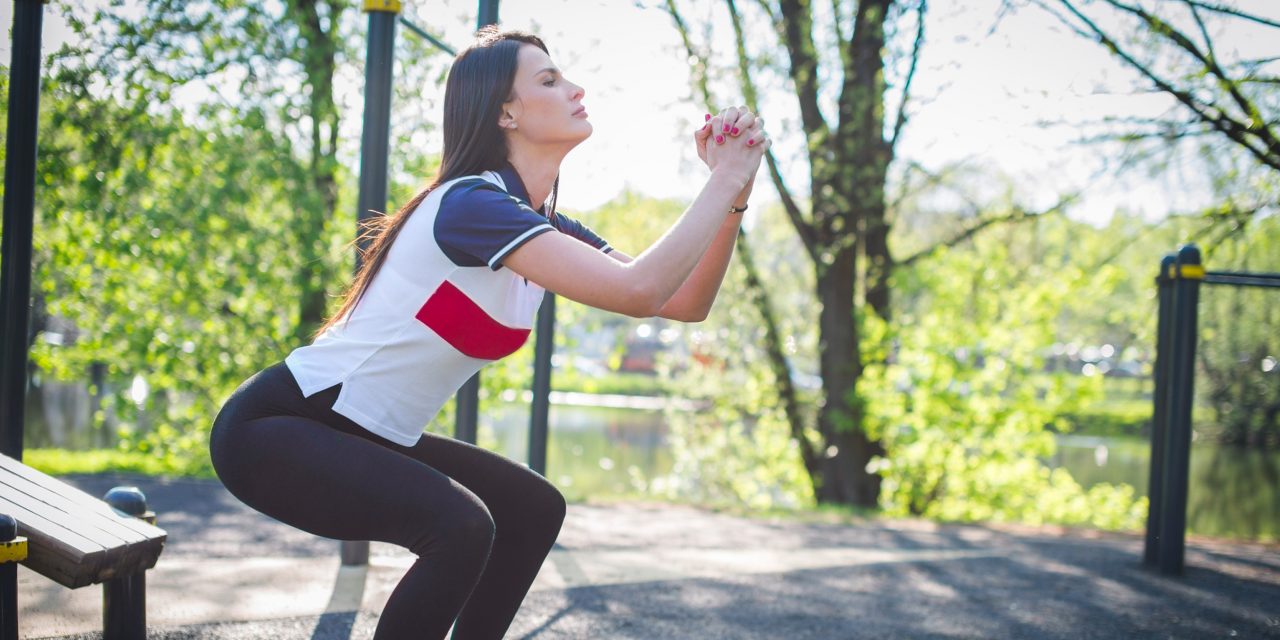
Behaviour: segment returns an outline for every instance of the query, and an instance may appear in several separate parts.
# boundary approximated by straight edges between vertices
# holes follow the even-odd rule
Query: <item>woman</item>
[[[247,380],[229,399],[214,423],[210,445],[213,466],[229,491],[246,504],[274,518],[317,535],[344,540],[377,540],[404,546],[419,556],[394,590],[380,618],[375,638],[443,638],[452,624],[455,638],[502,638],[558,534],[565,512],[565,500],[551,484],[524,466],[477,447],[421,431],[449,397],[481,366],[517,350],[524,342],[545,289],[589,305],[638,317],[660,316],[693,322],[705,318],[721,282],[760,159],[770,144],[760,119],[743,109],[726,109],[695,135],[699,153],[712,172],[700,195],[664,236],[633,260],[554,208],[560,161],[593,131],[581,102],[584,91],[563,77],[537,36],[488,28],[453,62],[446,85],[443,158],[439,177],[396,214],[384,220],[339,311],[318,332],[314,342]]]

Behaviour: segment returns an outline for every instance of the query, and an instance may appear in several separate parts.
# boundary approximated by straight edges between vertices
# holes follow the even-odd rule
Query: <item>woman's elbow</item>
[[[618,310],[626,315],[636,318],[649,318],[661,316],[666,302],[658,291],[646,286],[638,286],[632,288],[626,296],[625,304]]]
[[[699,323],[705,321],[709,314],[710,309],[691,309],[667,308],[665,305],[656,315],[668,319],[686,323]]]

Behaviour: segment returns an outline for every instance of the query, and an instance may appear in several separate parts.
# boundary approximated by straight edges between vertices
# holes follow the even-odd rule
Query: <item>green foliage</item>
[[[1280,290],[1209,285],[1201,287],[1198,352],[1196,373],[1197,399],[1211,413],[1211,419],[1197,421],[1196,430],[1217,441],[1240,445],[1280,446],[1280,341],[1275,327],[1280,326]],[[1205,262],[1211,270],[1226,271],[1280,272],[1280,217],[1272,216],[1258,220],[1205,253]]]
[[[350,157],[360,140],[338,138],[338,108],[333,96],[333,75],[356,66],[363,43],[362,17],[344,2],[260,6],[242,1],[198,5],[150,0],[141,14],[113,4],[89,16],[79,5],[61,7],[78,39],[51,57],[42,93],[33,287],[37,338],[30,355],[42,379],[83,380],[92,364],[106,365],[103,404],[93,417],[96,432],[111,422],[116,430],[101,442],[152,458],[167,468],[205,469],[207,431],[222,401],[251,373],[280,360],[313,329],[325,304],[324,290],[339,294],[349,278],[355,225],[354,180],[337,160],[340,143]],[[435,161],[423,154],[421,136],[431,129],[421,116],[421,85],[440,73],[440,58],[417,43],[402,41],[400,48],[411,54],[397,70],[414,90],[401,92],[406,115],[393,132],[392,193],[399,193],[406,182],[420,183]],[[131,389],[142,381],[149,390],[144,399],[134,398]]]
[[[48,317],[63,319],[69,328],[44,327],[44,338],[32,346],[31,359],[45,374],[63,380],[80,378],[94,362],[104,362],[114,392],[104,406],[124,425],[125,438],[141,449],[162,455],[187,455],[203,450],[202,437],[221,399],[248,373],[281,357],[293,331],[296,262],[287,247],[293,240],[289,194],[299,186],[280,158],[289,154],[287,143],[260,130],[261,112],[239,114],[207,106],[202,116],[222,126],[192,126],[180,113],[145,114],[92,93],[93,76],[70,68],[46,83],[42,125],[33,284]],[[142,405],[127,397],[134,377],[145,379],[151,390]],[[144,410],[153,427],[141,425]]]
[[[807,474],[799,460],[798,445],[790,437],[781,410],[775,408],[759,416],[751,416],[724,406],[710,416],[701,414],[670,414],[668,421],[674,462],[670,475],[653,480],[647,488],[653,494],[664,498],[712,505],[745,507],[752,510],[793,509],[813,506],[813,497]]]
[[[913,295],[893,327],[877,327],[873,318],[864,319],[869,336],[884,335],[888,363],[868,368],[858,389],[867,401],[871,436],[883,439],[888,455],[872,463],[884,478],[880,504],[891,515],[920,515],[947,520],[1046,522],[1132,529],[1141,526],[1146,504],[1135,499],[1132,487],[1099,485],[1086,492],[1062,469],[1049,469],[1045,463],[1055,449],[1052,431],[1047,430],[1063,412],[1074,410],[1098,396],[1098,379],[1065,374],[1044,375],[1046,351],[1055,340],[1056,324],[1074,293],[1107,286],[1108,271],[1085,272],[1074,266],[1057,267],[1052,252],[1040,260],[1027,260],[1013,248],[1024,229],[981,237],[970,250],[951,250],[897,275],[896,288]]]
[[[708,320],[696,325],[684,325],[691,357],[671,356],[662,361],[662,372],[677,395],[710,403],[711,409],[695,413],[667,412],[674,466],[670,475],[651,484],[650,490],[663,498],[723,505],[748,505],[753,509],[809,507],[815,504],[812,485],[778,397],[772,371],[765,362],[763,330],[748,292],[743,266],[734,260]],[[802,249],[784,214],[778,208],[766,208],[750,221],[749,239],[757,249],[759,268],[779,284],[774,291],[785,348],[795,364],[810,428],[815,420],[812,407],[818,397],[816,353],[817,332],[810,319],[816,317],[816,303],[813,297],[813,274]]]

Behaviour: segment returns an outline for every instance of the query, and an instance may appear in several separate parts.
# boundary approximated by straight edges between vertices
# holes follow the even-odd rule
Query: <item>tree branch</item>
[[[1169,82],[1158,76],[1145,65],[1137,61],[1068,0],[1057,0],[1092,31],[1090,35],[1064,19],[1061,15],[1044,6],[1044,0],[1031,0],[1038,5],[1045,8],[1078,33],[1097,40],[1154,84],[1159,89],[1171,95],[1207,123],[1211,124],[1224,135],[1242,146],[1264,164],[1280,172],[1280,153],[1269,154],[1267,150],[1254,147],[1246,137],[1249,129],[1231,119],[1216,105],[1202,103],[1188,92],[1173,87]]]
[[[1034,219],[1059,212],[1078,198],[1080,194],[1070,194],[1062,198],[1053,206],[1043,211],[1031,212],[1018,208],[1004,215],[985,218],[975,223],[949,239],[935,244],[908,257],[897,262],[897,266],[908,266],[945,248],[951,248],[972,237],[987,227],[997,224],[1020,222]]]
[[[713,101],[708,84],[708,68],[709,64],[706,56],[697,51],[690,38],[688,29],[673,0],[666,0],[666,9],[673,20],[682,40],[683,45],[689,57],[698,61],[693,68],[694,81],[702,95],[704,103],[709,113],[714,110]]]
[[[1192,41],[1165,21],[1139,7],[1126,5],[1116,0],[1106,0],[1112,6],[1137,16],[1147,24],[1150,29],[1172,41],[1203,65],[1205,69],[1218,80],[1219,87],[1231,97],[1242,112],[1248,122],[1235,124],[1261,139],[1268,149],[1269,154],[1280,157],[1280,144],[1266,127],[1261,125],[1263,120],[1260,112],[1252,102],[1240,92],[1237,83],[1227,76],[1211,55],[1207,55],[1199,50]]]
[[[910,87],[917,68],[920,51],[924,40],[924,33],[925,15],[927,11],[927,0],[920,0],[917,6],[917,30],[913,45],[909,70],[905,80],[892,134],[888,147],[890,158],[894,157],[897,143],[902,129],[906,122],[906,109],[909,98]]]
[[[776,25],[779,21],[779,19],[773,10],[773,7],[769,4],[768,0],[757,0],[757,3],[768,16],[771,23]]]
[[[1210,58],[1216,60],[1217,56],[1213,49],[1213,45],[1212,40],[1195,4],[1189,0],[1184,0],[1187,4],[1191,14],[1199,30],[1204,41],[1206,50]]]
[[[814,446],[806,435],[798,395],[791,377],[791,367],[779,338],[780,332],[767,289],[761,279],[751,246],[747,241],[746,232],[740,229],[737,238],[740,258],[745,268],[748,288],[754,295],[757,308],[765,325],[765,348],[775,379],[776,390],[784,409],[791,435],[800,448],[803,463],[812,476],[817,467],[818,458]]]
[[[770,149],[766,154],[766,161],[772,179],[777,189],[785,210],[811,258],[817,261],[818,255],[816,233],[812,224],[805,220],[798,206],[784,182],[773,153]],[[750,61],[745,48],[745,39],[740,16],[736,8],[735,0],[726,0],[735,37],[735,42],[740,82],[745,102],[753,112],[759,113],[758,93],[750,76]]]
[[[841,26],[842,16],[842,4],[841,0],[831,0],[833,16],[833,25],[837,43],[844,43],[846,37]],[[843,69],[851,67],[851,62],[848,58],[848,52],[846,47],[840,46],[839,51]]]
[[[803,128],[808,137],[810,154],[814,152],[814,144],[823,144],[828,137],[828,128],[819,108],[818,97],[818,77],[817,60],[812,37],[812,15],[808,3],[801,0],[780,0],[782,20],[774,22],[778,33],[790,56],[790,75],[795,84]]]
[[[1222,6],[1196,0],[1188,0],[1188,4],[1204,9],[1208,11],[1233,16],[1267,26],[1280,28],[1280,24],[1272,20],[1248,13],[1229,7]]]

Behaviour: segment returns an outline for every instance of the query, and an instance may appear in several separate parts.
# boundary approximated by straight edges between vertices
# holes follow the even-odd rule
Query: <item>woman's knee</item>
[[[444,553],[454,556],[470,557],[476,560],[482,561],[487,558],[492,546],[496,530],[495,522],[485,505],[477,500],[463,497],[442,517],[433,519],[431,530],[420,537],[410,550],[420,556],[432,553]]]
[[[563,495],[553,484],[538,475],[529,485],[518,502],[519,506],[517,526],[533,532],[542,532],[548,545],[552,544],[558,535],[566,515],[567,505]]]

